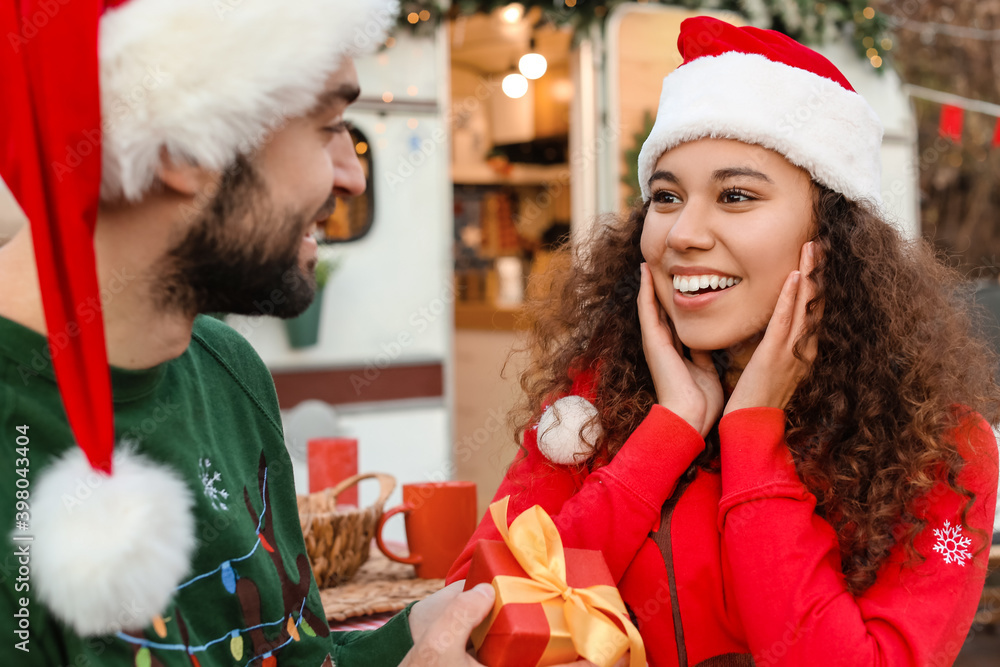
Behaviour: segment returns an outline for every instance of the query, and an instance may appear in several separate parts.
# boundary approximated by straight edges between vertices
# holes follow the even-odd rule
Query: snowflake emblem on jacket
[[[971,553],[967,550],[971,543],[971,539],[963,536],[959,526],[951,526],[950,521],[945,521],[942,529],[934,529],[934,534],[937,540],[933,550],[943,555],[946,564],[955,563],[964,566],[966,560],[971,559]]]
[[[216,510],[227,511],[228,507],[225,501],[229,498],[228,490],[216,488],[216,483],[222,481],[221,474],[217,471],[211,471],[212,463],[209,458],[204,458],[199,463],[199,476],[202,483],[204,493]]]

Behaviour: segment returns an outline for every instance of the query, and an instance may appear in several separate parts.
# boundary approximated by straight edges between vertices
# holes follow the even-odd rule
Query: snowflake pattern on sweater
[[[213,507],[217,510],[224,511],[228,511],[228,506],[225,501],[228,500],[229,494],[227,490],[223,488],[221,489],[216,487],[216,482],[222,483],[221,473],[217,471],[211,471],[212,463],[210,459],[204,458],[199,463],[199,475],[202,483],[205,496],[209,499]]]
[[[967,560],[971,559],[971,553],[967,550],[971,543],[971,539],[964,536],[959,525],[953,526],[946,519],[942,529],[933,529],[936,540],[933,550],[943,555],[946,564],[955,563],[964,566]]]

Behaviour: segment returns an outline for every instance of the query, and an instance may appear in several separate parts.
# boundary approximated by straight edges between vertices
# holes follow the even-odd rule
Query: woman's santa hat
[[[779,32],[749,27],[737,27],[710,17],[697,17],[683,21],[677,43],[684,62],[664,79],[656,121],[641,150],[638,163],[639,181],[644,201],[650,199],[649,180],[662,153],[680,144],[705,137],[734,139],[772,149],[811,174],[814,180],[851,199],[877,208],[881,203],[880,148],[884,128],[873,109],[853,88],[840,71],[826,58]]]
[[[0,99],[4,100],[5,121],[0,126],[0,173],[30,221],[53,363],[67,417],[78,446],[46,468],[32,488],[33,574],[41,600],[80,636],[143,628],[166,607],[187,570],[195,542],[191,492],[183,480],[169,468],[115,442],[111,386],[102,318],[79,319],[76,305],[101,301],[92,244],[99,200],[140,199],[154,184],[156,169],[164,155],[220,171],[260,145],[286,119],[307,113],[344,57],[374,50],[396,18],[396,0],[93,0],[55,3],[38,0],[0,2],[0,31],[10,43],[0,56]],[[59,337],[70,342],[62,348],[53,343]]]

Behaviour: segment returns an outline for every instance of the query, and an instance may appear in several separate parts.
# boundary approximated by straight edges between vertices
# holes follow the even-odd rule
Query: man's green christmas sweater
[[[82,639],[53,618],[35,597],[29,555],[23,555],[24,542],[11,541],[16,521],[28,520],[18,535],[30,535],[30,489],[46,465],[74,445],[54,379],[47,343],[43,335],[0,317],[0,468],[0,524],[5,552],[0,557],[0,666],[37,666],[270,666],[318,667],[335,663],[338,667],[397,665],[412,644],[405,612],[374,633],[330,633],[308,561],[298,519],[291,464],[284,442],[276,394],[269,372],[250,345],[226,324],[200,315],[189,347],[182,356],[145,371],[112,370],[117,442],[128,441],[148,457],[168,465],[187,482],[195,500],[197,546],[190,570],[159,622],[140,632]],[[28,516],[15,516],[18,470],[28,479]],[[72,491],[86,496],[86,488]]]

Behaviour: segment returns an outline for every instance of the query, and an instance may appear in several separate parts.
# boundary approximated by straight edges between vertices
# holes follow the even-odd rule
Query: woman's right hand
[[[637,300],[639,320],[641,328],[644,354],[652,377],[658,403],[682,418],[705,437],[721,414],[724,404],[723,389],[709,352],[691,350],[691,360],[684,357],[682,344],[676,337],[669,320],[656,295],[650,271],[646,263],[641,263],[640,287]]]

